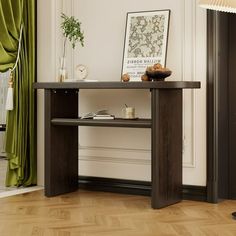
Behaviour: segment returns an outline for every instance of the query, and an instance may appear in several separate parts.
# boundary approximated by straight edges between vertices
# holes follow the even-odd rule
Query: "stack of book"
[[[110,119],[114,119],[115,118],[114,115],[107,114],[105,115],[96,115],[92,118],[96,120]]]
[[[84,116],[81,117],[81,119],[93,119],[98,120],[109,119],[113,119],[116,117],[113,115],[109,114],[107,110],[101,110],[97,112],[92,112],[84,115]]]

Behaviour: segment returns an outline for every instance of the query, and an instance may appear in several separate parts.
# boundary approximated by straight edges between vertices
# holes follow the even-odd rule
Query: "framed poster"
[[[128,73],[131,81],[137,81],[141,80],[141,76],[145,73],[147,67],[154,64],[159,63],[164,67],[166,63],[166,57],[168,34],[169,26],[170,10],[158,10],[156,11],[132,12],[127,13],[125,38],[122,71],[122,75]]]

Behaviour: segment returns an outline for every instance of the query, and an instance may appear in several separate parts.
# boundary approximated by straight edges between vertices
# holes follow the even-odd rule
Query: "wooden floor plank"
[[[236,210],[236,201],[224,201],[218,204],[211,204],[200,202],[186,201],[158,210],[153,210],[150,206],[150,197],[98,192],[80,191],[73,193],[51,198],[45,198],[42,191],[39,191],[7,198],[0,199],[0,236],[27,236],[29,235],[38,236],[138,236],[178,235],[185,236],[191,235],[196,236],[206,235],[213,236],[213,235],[232,236],[236,236],[236,221],[232,219],[231,213]]]

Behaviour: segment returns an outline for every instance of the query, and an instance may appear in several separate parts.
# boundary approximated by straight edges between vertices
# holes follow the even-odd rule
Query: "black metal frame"
[[[168,25],[166,44],[165,53],[166,51],[165,60],[165,64],[163,66],[167,65],[166,64],[167,56],[168,43],[170,23],[171,10],[169,9],[163,9],[161,10],[156,10],[144,11],[132,12],[128,12],[126,15],[126,23],[125,30],[124,43],[123,52],[122,63],[121,76],[122,76],[124,65],[124,60],[126,45],[127,30],[128,22],[128,18],[129,14],[151,12],[157,12],[164,11],[168,11],[169,16]]]

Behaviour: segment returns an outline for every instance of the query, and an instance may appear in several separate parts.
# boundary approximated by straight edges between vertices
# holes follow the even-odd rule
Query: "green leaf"
[[[61,15],[62,21],[61,26],[62,32],[65,38],[66,38],[71,42],[72,46],[73,50],[78,42],[79,42],[83,48],[84,44],[84,33],[85,32],[81,31],[81,23],[73,16],[69,17],[63,13]],[[64,51],[65,53],[65,49],[64,47]],[[64,46],[65,48],[65,45]]]

